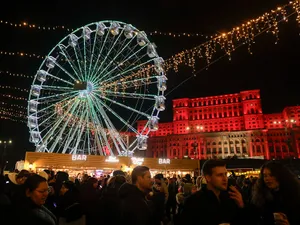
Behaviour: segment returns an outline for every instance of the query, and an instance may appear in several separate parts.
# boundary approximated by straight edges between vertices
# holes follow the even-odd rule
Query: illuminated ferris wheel
[[[35,144],[37,152],[46,152],[76,154],[114,155],[128,155],[133,153],[135,149],[143,150],[147,149],[147,141],[148,133],[158,129],[159,113],[165,109],[165,100],[164,93],[167,79],[163,67],[163,59],[158,56],[155,44],[149,41],[146,34],[129,24],[115,21],[103,21],[92,23],[77,29],[60,41],[50,52],[43,62],[35,75],[29,96],[28,107],[28,125],[30,133],[30,141]],[[137,120],[148,120],[142,129],[136,130],[135,125]],[[128,136],[134,137],[129,141]]]

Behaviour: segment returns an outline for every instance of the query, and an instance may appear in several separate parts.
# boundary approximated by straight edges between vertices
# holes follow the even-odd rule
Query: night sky
[[[131,24],[147,33],[155,31],[178,33],[202,33],[205,37],[172,37],[159,35],[147,37],[158,46],[157,50],[160,56],[166,59],[182,50],[192,48],[206,41],[205,36],[229,31],[234,27],[288,2],[281,0],[247,0],[213,1],[187,1],[172,0],[144,1],[133,2],[116,0],[109,3],[102,1],[82,1],[78,3],[71,1],[42,1],[38,4],[27,1],[7,1],[5,6],[0,7],[0,20],[16,23],[26,22],[43,26],[51,26],[62,25],[72,28],[76,28],[92,22],[104,20],[118,20]],[[167,97],[167,110],[161,114],[161,121],[170,121],[172,117],[172,98],[209,96],[237,92],[250,89],[260,89],[264,113],[281,112],[285,106],[300,104],[299,83],[300,41],[300,30],[293,15],[288,22],[280,25],[279,43],[275,44],[276,38],[270,34],[263,34],[256,39],[256,43],[252,48],[253,55],[248,54],[247,47],[238,48],[232,55],[232,61],[225,57],[174,90]],[[47,31],[25,28],[16,28],[0,23],[1,37],[0,51],[25,52],[45,55],[64,37],[70,32],[64,30]],[[24,158],[26,150],[33,150],[34,146],[28,142],[29,136],[28,129],[25,123],[19,123],[6,120],[0,120],[0,139],[12,139],[14,144],[8,148],[8,158],[11,167],[15,160]],[[0,55],[0,71],[7,71],[34,76],[43,59],[30,58],[15,56]],[[168,91],[170,91],[183,81],[191,76],[191,68],[181,67],[178,73],[168,72]],[[33,80],[27,78],[15,77],[0,73],[1,85],[6,85],[29,89]],[[27,98],[28,93],[6,89],[0,89],[0,94],[10,94]],[[8,102],[26,107],[27,101],[10,100],[0,96],[0,102]]]

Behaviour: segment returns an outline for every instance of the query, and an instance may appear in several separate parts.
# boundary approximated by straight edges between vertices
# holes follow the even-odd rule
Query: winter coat
[[[218,225],[224,223],[229,223],[232,225],[240,225],[244,224],[241,222],[243,219],[244,211],[243,209],[239,209],[233,200],[229,198],[228,192],[221,192],[219,197],[220,201],[218,199],[216,195],[211,191],[204,188],[194,194],[193,194],[186,198],[182,212],[179,219],[180,220],[179,225]]]
[[[137,186],[131,184],[125,183],[120,188],[119,192],[120,202],[121,218],[122,224],[127,225],[153,225],[154,223],[152,220],[153,212],[152,207],[152,203],[145,198],[146,196],[147,195],[137,188]]]

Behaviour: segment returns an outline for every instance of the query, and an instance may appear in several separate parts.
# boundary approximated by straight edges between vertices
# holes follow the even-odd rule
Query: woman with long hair
[[[57,220],[54,214],[44,206],[45,203],[48,196],[49,186],[48,188],[47,180],[43,177],[35,174],[27,178],[24,184],[24,192],[25,198],[20,199],[20,200],[16,206],[16,211],[19,214],[13,219],[17,220],[9,224],[20,224],[43,225],[57,225]]]
[[[258,224],[269,225],[279,224],[280,225],[300,225],[300,183],[295,175],[286,167],[282,164],[274,161],[269,161],[262,166],[259,177],[254,187],[253,192],[252,199],[252,203],[255,207],[258,213],[260,219]]]

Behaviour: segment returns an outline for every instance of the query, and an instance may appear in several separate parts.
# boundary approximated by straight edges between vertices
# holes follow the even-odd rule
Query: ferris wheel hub
[[[74,85],[74,89],[79,91],[78,94],[79,92],[79,97],[84,98],[86,98],[94,89],[94,85],[93,83],[89,81],[85,82],[76,81]]]

